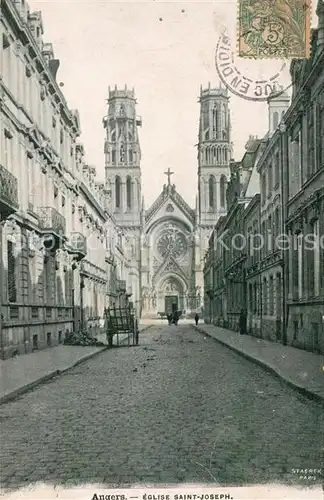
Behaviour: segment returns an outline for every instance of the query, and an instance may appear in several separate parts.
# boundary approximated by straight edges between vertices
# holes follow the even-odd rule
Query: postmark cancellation
[[[311,15],[311,0],[238,0],[238,56],[244,58],[255,58],[257,59],[270,58],[288,59],[292,58],[303,59],[309,57],[310,49]]]

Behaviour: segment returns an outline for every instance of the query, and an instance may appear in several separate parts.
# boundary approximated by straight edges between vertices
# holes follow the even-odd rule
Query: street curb
[[[11,401],[15,399],[21,395],[27,393],[33,389],[37,386],[42,384],[50,380],[56,376],[63,374],[76,366],[109,349],[109,347],[107,346],[102,348],[94,352],[86,355],[75,362],[71,365],[66,368],[56,370],[50,373],[45,375],[34,381],[23,386],[0,398],[0,405],[4,404]]]
[[[50,373],[45,375],[34,381],[23,386],[0,398],[0,405],[7,403],[30,391],[39,385],[49,381],[56,376],[63,374],[82,363],[103,352],[112,348],[109,346],[105,346],[92,353],[86,355],[79,359],[71,365],[66,368],[56,370]],[[148,325],[139,332],[139,334],[151,327],[153,325]]]
[[[306,388],[301,386],[294,382],[293,382],[280,373],[275,368],[263,361],[251,355],[246,353],[235,347],[230,345],[223,341],[213,336],[209,333],[203,330],[195,325],[193,325],[198,332],[205,335],[219,343],[227,347],[234,352],[241,355],[250,361],[258,365],[267,371],[277,376],[280,380],[284,382],[289,386],[311,399],[324,405],[324,399],[321,395],[317,394]]]

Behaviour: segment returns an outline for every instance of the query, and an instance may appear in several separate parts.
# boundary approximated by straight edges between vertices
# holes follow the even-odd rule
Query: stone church
[[[226,188],[229,177],[231,150],[229,99],[227,89],[221,87],[212,89],[209,84],[207,89],[200,89],[200,114],[198,140],[198,189],[195,208],[190,207],[171,180],[172,172],[170,168],[166,169],[167,181],[158,197],[147,210],[141,192],[141,152],[137,128],[142,125],[142,120],[136,114],[136,101],[134,89],[109,89],[108,112],[103,124],[106,130],[105,147],[105,167],[107,188],[111,194],[110,208],[117,223],[127,239],[130,257],[137,260],[138,273],[133,284],[137,290],[135,304],[142,317],[155,317],[159,314],[177,309],[187,315],[202,311],[204,301],[203,278],[204,257],[210,234],[219,217],[226,212]]]

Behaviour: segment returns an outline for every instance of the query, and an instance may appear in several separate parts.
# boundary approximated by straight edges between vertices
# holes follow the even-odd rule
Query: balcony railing
[[[85,236],[81,233],[77,232],[72,232],[69,239],[69,248],[71,249],[71,253],[75,254],[77,260],[81,260],[82,259],[86,256],[87,252],[87,240]]]
[[[126,292],[126,281],[124,280],[117,280],[116,287],[117,292]]]
[[[65,219],[57,210],[52,207],[37,207],[36,211],[39,218],[40,224],[42,231],[46,231],[50,233],[54,233],[59,236],[65,236],[66,230],[66,223]]]
[[[0,164],[0,211],[1,215],[6,217],[18,210],[18,183],[17,178],[12,175],[7,169]]]

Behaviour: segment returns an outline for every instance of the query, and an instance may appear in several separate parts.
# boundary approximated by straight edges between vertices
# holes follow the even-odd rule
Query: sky
[[[224,28],[235,42],[237,5],[235,1],[195,1],[161,2],[154,0],[137,1],[83,0],[67,0],[43,1],[29,0],[30,11],[42,10],[44,29],[43,41],[53,43],[55,57],[61,60],[56,80],[65,84],[61,88],[71,109],[78,109],[80,113],[82,134],[80,138],[85,147],[87,162],[96,167],[98,180],[104,180],[104,131],[102,120],[107,112],[108,85],[124,88],[125,84],[131,89],[134,85],[137,101],[137,114],[142,117],[142,127],[138,129],[142,154],[142,191],[147,209],[160,193],[166,180],[165,171],[170,167],[175,174],[171,177],[178,191],[190,205],[194,206],[197,189],[197,148],[199,113],[198,98],[201,86],[218,86],[219,80],[215,65],[215,50],[218,39]],[[253,102],[230,94],[230,106],[235,159],[239,160],[244,153],[244,148],[250,134],[262,137],[268,130],[267,103]],[[277,61],[239,61],[247,76],[254,77],[268,77],[275,73],[282,64]],[[286,82],[289,75],[288,70],[284,76]],[[313,25],[318,20],[314,14]]]

